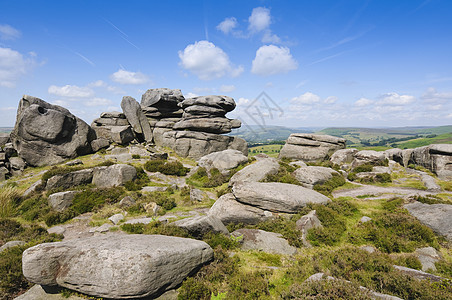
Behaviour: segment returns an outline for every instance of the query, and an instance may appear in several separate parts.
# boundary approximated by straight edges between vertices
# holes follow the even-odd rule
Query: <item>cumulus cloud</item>
[[[252,13],[248,20],[249,24],[248,28],[250,32],[258,32],[262,31],[266,29],[270,26],[271,20],[270,10],[266,8],[262,7],[257,7],[252,10]]]
[[[183,96],[187,99],[190,98],[198,97],[200,95],[190,92],[188,93],[187,93]]]
[[[226,93],[234,91],[237,88],[233,85],[221,85],[220,90],[219,88],[220,92]]]
[[[374,101],[366,98],[361,98],[357,100],[354,104],[355,106],[360,107],[365,107],[370,105],[374,103]]]
[[[421,99],[429,103],[443,103],[447,101],[448,100],[452,100],[452,93],[439,93],[435,88],[431,87],[429,88],[428,88],[426,92],[422,95]]]
[[[273,45],[266,45],[261,47],[256,51],[256,55],[252,63],[252,68],[251,72],[255,74],[264,76],[285,73],[289,71],[294,70],[298,68],[298,63],[292,56],[288,47],[280,47]]]
[[[140,72],[136,72],[128,71],[123,69],[119,69],[117,72],[113,73],[110,77],[113,81],[121,84],[130,85],[137,85],[146,83],[150,80],[149,79],[146,75]]]
[[[21,36],[21,32],[18,30],[9,25],[5,24],[1,24],[3,25],[0,25],[0,39],[5,40],[13,40],[18,38]]]
[[[33,56],[25,57],[17,51],[13,50],[9,48],[4,48],[0,47],[0,86],[11,88],[15,87],[16,82],[19,78],[27,73],[31,69],[36,65],[36,63]]]
[[[227,18],[224,20],[219,24],[218,24],[216,28],[221,31],[225,34],[229,34],[233,29],[237,27],[238,23],[235,17],[229,17],[231,18]]]
[[[93,97],[94,95],[94,91],[88,87],[79,87],[75,85],[71,85],[59,86],[51,85],[48,89],[48,93],[51,94],[62,97],[73,98],[84,98]]]
[[[86,100],[85,105],[91,107],[100,106],[104,106],[111,105],[113,102],[110,100],[106,98],[95,97],[92,99],[89,100],[91,101],[87,101]]]
[[[383,95],[380,101],[376,104],[381,105],[405,105],[413,103],[415,101],[415,97],[410,95],[399,95],[398,93],[392,92],[393,93],[388,93]]]
[[[188,45],[183,51],[178,52],[180,60],[180,64],[183,68],[188,70],[198,76],[202,80],[208,80],[222,77],[228,75],[235,78],[243,72],[243,66],[234,67],[230,61],[228,55],[223,50],[212,43],[204,40]]]
[[[292,98],[291,101],[294,104],[302,104],[309,105],[320,102],[321,98],[317,95],[310,92],[307,92],[297,97]]]
[[[339,99],[335,96],[330,96],[326,98],[326,100],[325,98],[323,102],[326,104],[332,104],[337,103],[335,102]]]

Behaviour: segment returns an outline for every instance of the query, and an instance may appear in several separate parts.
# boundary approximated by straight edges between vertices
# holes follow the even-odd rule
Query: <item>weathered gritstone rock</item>
[[[209,216],[214,216],[222,221],[222,223],[227,224],[233,223],[238,224],[240,223],[245,224],[255,224],[264,221],[273,217],[272,213],[250,205],[243,204],[237,201],[233,194],[229,193],[222,196],[218,199],[210,209],[208,213]]]
[[[415,255],[419,260],[421,263],[422,267],[422,271],[426,271],[432,269],[430,270],[436,271],[436,268],[435,263],[441,260],[442,258],[441,254],[437,250],[432,247],[425,247],[423,248],[419,248],[415,250]]]
[[[6,144],[10,142],[10,134],[8,133],[0,133],[0,146],[4,146]]]
[[[183,101],[178,104],[185,110],[185,109],[191,106],[204,106],[211,107],[223,110],[226,112],[229,112],[235,109],[236,105],[234,100],[230,97],[226,96],[217,96],[211,95],[209,96],[202,96],[190,98]]]
[[[301,167],[294,171],[293,174],[294,176],[304,187],[312,189],[316,184],[321,184],[327,181],[332,178],[333,174],[339,174],[338,172],[330,168],[318,166],[309,166],[305,167]]]
[[[76,194],[80,193],[80,191],[65,191],[67,192],[62,192],[56,193],[49,195],[48,200],[50,206],[55,210],[60,212],[65,210],[66,209],[71,205],[74,198]]]
[[[185,99],[180,89],[156,88],[158,89],[150,89],[145,92],[142,96],[141,101],[141,106],[146,107],[156,106],[161,108],[164,107],[172,108],[173,107],[178,107],[178,103],[184,101]]]
[[[308,230],[312,229],[313,228],[322,228],[323,226],[317,216],[316,211],[317,210],[312,210],[312,211],[305,215],[300,218],[296,223],[296,229],[300,230],[302,233],[302,241],[304,246],[308,247],[312,247],[311,244],[307,240],[307,236]]]
[[[354,159],[352,163],[353,168],[366,164],[381,165],[385,160],[385,155],[383,152],[379,152],[371,150],[362,150],[354,154]]]
[[[315,191],[299,186],[290,184],[273,182],[266,183],[256,182],[242,182],[233,186],[232,193],[239,202],[265,210],[274,212],[295,213],[305,206],[309,203],[320,204],[325,204],[331,201],[329,198]]]
[[[146,117],[143,112],[139,103],[133,98],[129,96],[124,96],[121,102],[121,107],[123,110],[124,114],[127,118],[128,122],[131,124],[134,131],[136,135],[139,140],[143,140],[148,142],[152,142],[153,138],[152,130]]]
[[[237,167],[242,164],[246,163],[248,161],[248,157],[244,155],[241,151],[232,149],[228,149],[222,151],[211,153],[200,158],[198,162],[198,165],[207,169],[207,170],[211,170],[213,168],[217,168],[221,172],[226,174],[229,170]]]
[[[11,139],[20,157],[24,159],[30,166],[38,166],[51,165],[61,163],[65,160],[74,158],[78,156],[88,154],[92,152],[90,142],[95,139],[95,133],[88,124],[83,121],[72,114],[66,109],[56,105],[52,105],[38,98],[25,95],[20,101],[14,130],[11,134]]]
[[[241,246],[242,250],[256,250],[271,253],[287,255],[292,255],[297,253],[297,249],[294,247],[289,245],[288,241],[283,238],[281,234],[255,229],[239,229],[230,234],[235,237],[241,237]]]
[[[452,144],[433,144],[428,146],[413,149],[409,162],[414,164],[419,165],[428,169],[434,173],[440,178],[444,180],[452,180]]]
[[[217,233],[229,234],[229,232],[220,219],[212,215],[208,216],[198,216],[184,219],[176,221],[170,224],[184,229],[186,230],[195,237],[201,237],[210,232]]]
[[[76,171],[64,174],[54,176],[48,179],[46,186],[46,190],[50,190],[58,188],[67,189],[79,185],[88,184],[92,182],[93,174],[93,169],[84,169],[82,170]]]
[[[450,241],[452,241],[452,205],[444,204],[426,204],[419,202],[415,201],[415,202],[404,205],[404,208],[407,209],[410,214],[417,218],[420,222],[429,227],[435,232],[440,235],[444,236]]]
[[[217,118],[207,117],[205,118],[183,119],[175,124],[173,127],[174,130],[189,130],[220,134],[223,133],[228,133],[232,131],[232,124],[230,120],[226,118]]]
[[[93,176],[92,183],[98,187],[111,187],[124,185],[126,182],[134,180],[137,176],[136,168],[130,165],[120,164],[116,164],[111,166],[105,167],[97,167],[93,169]]]
[[[400,164],[400,165],[404,165],[403,152],[401,149],[397,148],[392,148],[394,149],[389,149],[384,151],[385,158],[389,160],[392,160]]]
[[[284,147],[281,149],[279,157],[281,158],[285,157],[293,159],[297,159],[309,162],[313,162],[326,159],[336,151],[345,148],[345,139],[327,135],[320,135],[299,133],[295,133],[290,135]]]
[[[277,173],[280,167],[280,166],[277,160],[273,158],[265,158],[258,161],[252,164],[247,166],[232,176],[229,182],[229,186],[233,186],[235,183],[242,182],[258,182],[264,179],[269,175],[273,175]]]
[[[117,299],[137,298],[149,296],[156,296],[179,285],[185,278],[203,265],[211,261],[213,257],[213,250],[204,242],[191,239],[157,235],[115,235],[107,234],[107,235],[67,241],[41,244],[27,249],[23,254],[23,274],[31,282],[43,285],[63,287],[93,296]]]
[[[341,165],[345,164],[349,164],[353,161],[354,157],[354,155],[359,151],[356,149],[350,148],[352,149],[342,149],[338,150],[331,155],[330,161],[334,164]]]

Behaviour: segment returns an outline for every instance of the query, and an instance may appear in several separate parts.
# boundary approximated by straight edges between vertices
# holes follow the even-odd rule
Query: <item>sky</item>
[[[120,111],[121,98],[127,95],[139,100],[147,89],[163,87],[181,90],[186,98],[202,95],[226,95],[235,98],[238,107],[227,116],[240,119],[244,125],[279,125],[291,127],[367,127],[436,126],[452,124],[452,0],[425,0],[263,1],[208,1],[143,1],[133,0],[49,1],[0,0],[0,126],[14,126],[17,107],[22,95],[27,94],[67,108],[89,124],[104,111]]]

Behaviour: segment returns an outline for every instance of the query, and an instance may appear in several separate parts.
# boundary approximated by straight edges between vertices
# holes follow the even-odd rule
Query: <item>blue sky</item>
[[[452,0],[363,1],[113,1],[44,1],[0,0],[0,126],[13,126],[18,102],[23,94],[28,94],[65,107],[89,123],[104,111],[120,110],[122,96],[129,95],[140,101],[142,94],[149,88],[165,87],[181,89],[185,96],[220,94],[232,96],[238,104],[237,109],[227,116],[239,118],[247,125],[257,122],[294,127],[362,126],[367,127],[448,125],[452,122]],[[264,91],[272,101],[254,101]]]

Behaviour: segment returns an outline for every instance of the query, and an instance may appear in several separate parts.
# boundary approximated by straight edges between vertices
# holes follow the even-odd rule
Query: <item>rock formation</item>
[[[104,138],[110,142],[114,142],[123,145],[131,142],[134,138],[133,132],[128,120],[124,114],[119,112],[105,112],[100,115],[100,118],[95,119],[90,126],[94,129],[98,138]]]
[[[12,142],[20,157],[24,159],[29,165],[38,166],[57,164],[72,158],[90,153],[92,150],[90,143],[95,139],[95,134],[91,127],[64,108],[56,105],[52,105],[38,98],[25,95],[20,101],[17,113],[16,123],[13,131],[11,135]]]
[[[327,135],[320,135],[300,133],[295,133],[290,135],[286,143],[280,152],[280,158],[285,158],[297,159],[309,162],[321,161],[326,159],[336,151],[345,148],[345,139]]]

